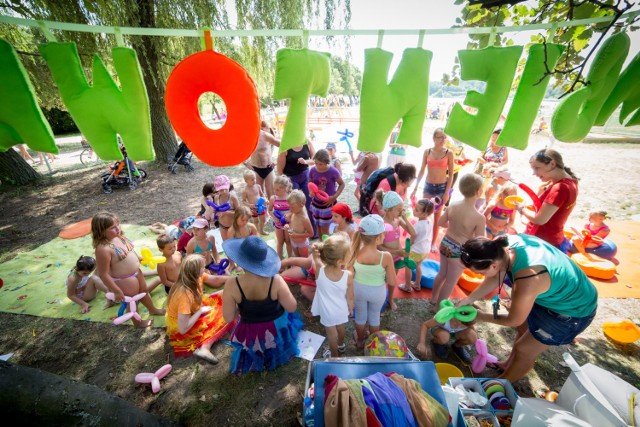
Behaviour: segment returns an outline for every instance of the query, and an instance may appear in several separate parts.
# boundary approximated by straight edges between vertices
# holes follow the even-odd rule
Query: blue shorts
[[[443,199],[446,189],[447,183],[438,184],[434,184],[426,182],[423,191],[423,195],[427,198],[431,198],[437,196]]]
[[[563,241],[559,244],[554,246],[562,251],[563,253],[568,254],[569,250],[570,249],[572,245],[570,241],[565,237]]]
[[[540,305],[534,303],[531,311],[527,319],[528,329],[536,340],[546,345],[553,346],[557,346],[571,343],[575,337],[585,330],[589,326],[596,314],[597,308],[589,315],[585,317],[574,317],[560,314]]]

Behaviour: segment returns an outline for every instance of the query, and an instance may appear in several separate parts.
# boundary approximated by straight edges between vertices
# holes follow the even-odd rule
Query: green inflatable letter
[[[484,150],[499,119],[509,94],[519,58],[522,51],[522,46],[513,46],[509,47],[490,47],[478,50],[459,50],[459,57],[461,69],[461,78],[465,80],[478,80],[486,82],[485,92],[469,91],[465,97],[464,105],[478,109],[475,114],[469,113],[457,102],[453,108],[444,130],[446,134],[479,150]]]
[[[37,102],[33,87],[24,68],[12,46],[4,40],[0,38],[0,83],[1,87],[0,106],[0,151],[4,152],[16,144],[27,144],[31,149],[57,154],[58,150],[55,144],[54,135]]]
[[[559,103],[552,116],[551,126],[554,136],[559,140],[565,142],[577,142],[583,140],[588,134],[603,106],[615,86],[629,49],[630,43],[629,36],[625,33],[618,33],[605,41],[594,60],[587,77],[589,84],[572,93]],[[632,88],[638,82],[633,82]],[[625,90],[632,90],[631,86]]]
[[[58,86],[63,100],[78,127],[100,158],[108,160],[123,159],[117,141],[117,133],[121,136],[128,153],[133,160],[153,160],[149,103],[139,64],[134,49],[119,47],[112,48],[113,61],[122,89],[116,85],[99,56],[95,55],[93,65],[93,86],[88,83],[80,62],[75,43],[54,43],[42,44],[39,49],[47,63]]]
[[[403,121],[397,143],[420,147],[422,142],[422,131],[425,120],[428,96],[430,64],[433,52],[419,48],[405,49],[400,63],[391,81],[387,84],[389,69],[394,54],[378,48],[365,49],[365,63],[362,81],[360,112],[360,124],[358,142],[358,151],[382,152],[396,123],[402,118]]]
[[[549,75],[541,79],[546,72],[545,63],[545,46],[541,44],[535,44],[529,49],[528,58],[502,131],[495,143],[500,146],[506,146],[524,150],[527,146],[531,128],[536,118],[538,110],[546,91],[550,77]],[[553,70],[564,49],[562,45],[546,44],[546,58],[549,69]]]
[[[303,144],[305,140],[305,132],[307,105],[309,95],[326,96],[330,81],[330,54],[306,49],[282,49],[277,52],[276,74],[274,88],[274,99],[291,99],[279,151],[284,151]]]
[[[605,124],[608,119],[618,106],[622,104],[621,111],[619,117],[619,123],[623,124],[625,118],[635,110],[635,114],[626,122],[625,126],[631,126],[640,124],[640,83],[640,52],[633,59],[621,75],[615,87],[605,102],[596,119],[595,125],[601,126]]]

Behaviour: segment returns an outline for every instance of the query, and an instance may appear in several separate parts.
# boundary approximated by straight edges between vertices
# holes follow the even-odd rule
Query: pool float
[[[438,272],[440,267],[439,262],[431,259],[427,259],[421,262],[422,268],[422,276],[420,279],[420,283],[421,287],[432,289],[433,287],[434,280]],[[416,280],[415,276],[416,272],[412,270],[412,280]]]
[[[588,277],[605,280],[613,278],[616,272],[616,267],[614,263],[608,260],[593,254],[578,252],[571,255],[571,258]]]
[[[602,328],[603,331],[606,336],[616,342],[624,344],[630,344],[640,339],[640,328],[630,320],[626,319],[619,322],[607,322],[603,323]]]
[[[463,289],[467,291],[472,292],[483,282],[484,276],[480,274],[475,273],[469,269],[465,269],[460,277],[458,281],[458,286]]]

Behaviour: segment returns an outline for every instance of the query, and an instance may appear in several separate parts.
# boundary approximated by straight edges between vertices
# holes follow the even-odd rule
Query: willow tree
[[[569,93],[585,84],[584,72],[589,60],[598,49],[602,41],[609,35],[622,31],[634,31],[638,29],[637,22],[640,18],[629,20],[621,20],[622,15],[629,11],[638,10],[640,6],[637,2],[626,0],[574,0],[564,1],[542,0],[531,1],[517,0],[456,0],[454,4],[463,5],[461,16],[456,19],[456,26],[475,27],[497,27],[509,25],[522,25],[544,23],[560,23],[531,36],[530,43],[554,43],[564,45],[565,49],[555,68],[547,68],[547,74],[554,76],[554,87],[562,89],[563,95]],[[472,34],[468,43],[468,49],[480,49],[489,45],[491,34]],[[563,27],[561,22],[598,17],[612,17],[609,21],[581,26]],[[510,38],[508,33],[498,34],[492,39],[496,46],[512,45],[514,41]],[[459,65],[454,65],[452,74],[443,76],[443,82],[457,84],[459,77]]]
[[[235,9],[228,10],[229,2],[224,0],[71,0],[63,2],[56,0],[13,0],[2,4],[3,12],[26,18],[94,25],[192,29],[209,27],[213,30],[240,29],[293,29],[341,26],[348,26],[351,14],[349,0],[235,0]],[[150,101],[153,144],[157,160],[163,162],[177,149],[175,136],[164,107],[165,83],[171,70],[183,58],[200,50],[200,41],[196,38],[178,37],[124,36],[124,42],[137,52]],[[281,47],[302,47],[301,38],[249,37],[215,38],[214,48],[243,65],[255,80],[262,98],[270,98],[273,88],[275,53]],[[27,29],[4,25],[0,27],[1,35],[14,45],[20,44],[19,52],[34,84],[42,107],[63,106],[45,62],[38,53],[37,46],[47,40],[38,28]],[[57,31],[51,31],[58,40],[76,42],[85,73],[89,78],[93,54],[98,54],[114,75],[110,49],[117,44],[113,35]],[[31,168],[26,162],[18,163],[17,168]]]

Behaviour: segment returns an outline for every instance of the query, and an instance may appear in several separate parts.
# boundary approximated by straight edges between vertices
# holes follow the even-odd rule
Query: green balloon
[[[531,128],[537,116],[539,107],[543,99],[550,79],[550,74],[543,78],[546,71],[545,60],[549,69],[553,69],[565,47],[554,44],[534,44],[529,50],[528,58],[502,131],[496,141],[496,145],[511,147],[523,150],[527,147]]]
[[[0,38],[0,93],[2,93],[0,105],[0,151],[6,151],[16,144],[26,144],[33,150],[51,153],[58,153],[53,133],[37,102],[35,92],[25,69],[12,46],[4,40]]]
[[[382,152],[395,125],[402,119],[402,126],[396,143],[420,147],[422,143],[422,131],[425,120],[429,86],[429,74],[432,52],[419,48],[405,49],[400,63],[391,81],[387,84],[389,69],[394,54],[378,48],[365,49],[365,64],[363,73],[360,106],[360,126],[357,146],[359,151]]]
[[[129,156],[136,161],[153,159],[150,112],[148,98],[137,57],[133,49],[122,47],[112,48],[113,63],[122,89],[115,83],[99,56],[95,55],[93,63],[93,85],[89,84],[82,68],[75,43],[60,43],[54,42],[40,45],[39,50],[49,66],[64,103],[77,125],[99,157],[106,160],[114,160],[123,159],[117,141],[117,133],[121,136]]]
[[[472,305],[467,305],[457,308],[455,306],[450,300],[443,300],[440,304],[440,309],[435,316],[435,320],[442,325],[454,317],[462,322],[469,322],[474,320],[477,316],[477,310]]]
[[[619,117],[619,123],[622,124],[627,116],[635,111],[635,113],[625,124],[625,126],[631,126],[640,124],[640,83],[640,53],[638,53],[622,73],[615,87],[605,102],[596,119],[595,125],[600,126],[604,125],[616,108],[622,103],[622,106]]]
[[[303,144],[305,140],[305,130],[308,98],[310,94],[326,97],[330,81],[330,54],[306,49],[282,49],[277,52],[276,63],[276,72],[274,88],[274,99],[291,99],[284,127],[283,135],[280,146],[280,152]]]
[[[586,79],[590,84],[570,94],[563,99],[554,111],[551,122],[552,134],[559,140],[565,142],[578,142],[583,140],[588,134],[607,99],[616,85],[619,74],[629,50],[630,42],[629,36],[625,33],[619,33],[612,36],[605,41],[594,59]],[[634,81],[632,87],[638,84]]]
[[[469,91],[465,98],[464,105],[478,109],[475,114],[467,113],[460,104],[456,103],[452,110],[444,131],[448,135],[479,150],[485,149],[499,119],[509,94],[517,66],[522,50],[522,46],[512,46],[510,47],[490,47],[478,50],[462,50],[458,52],[461,69],[461,79],[466,80],[477,80],[486,82],[484,93]]]

